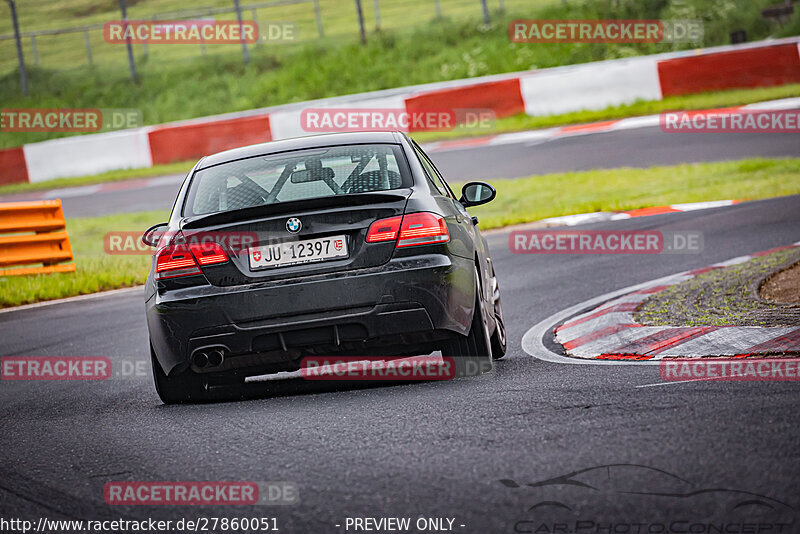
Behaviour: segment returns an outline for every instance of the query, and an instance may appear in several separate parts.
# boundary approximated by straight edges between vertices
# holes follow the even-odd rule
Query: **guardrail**
[[[360,108],[397,109],[409,112],[428,109],[472,109],[491,110],[499,118],[523,112],[534,117],[584,110],[598,110],[642,100],[655,101],[671,96],[739,88],[767,87],[800,82],[800,38],[792,37],[745,44],[633,57],[418,85],[288,104],[118,131],[50,139],[0,151],[0,184],[41,182],[57,178],[97,174],[118,169],[144,168],[159,164],[196,159],[202,156],[244,145],[307,135],[302,122],[303,109],[311,108]]]
[[[37,274],[45,274],[57,272],[74,272],[76,268],[74,263],[63,263],[72,261],[73,255],[66,228],[64,216],[60,199],[46,201],[30,202],[0,203],[0,276],[7,276]],[[33,264],[44,264],[39,267]]]

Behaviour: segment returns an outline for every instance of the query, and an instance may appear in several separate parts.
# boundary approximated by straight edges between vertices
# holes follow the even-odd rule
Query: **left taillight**
[[[208,242],[173,243],[166,245],[156,252],[156,279],[164,279],[191,276],[202,274],[201,267],[225,263],[230,259],[221,244],[212,241]],[[183,236],[178,236],[177,240],[184,241]]]
[[[164,279],[201,274],[198,264],[187,245],[183,244],[176,244],[174,245],[168,245],[159,250],[157,254],[156,267],[156,279]]]

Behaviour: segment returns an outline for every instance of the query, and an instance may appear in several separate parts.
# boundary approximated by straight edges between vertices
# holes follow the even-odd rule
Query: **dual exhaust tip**
[[[192,355],[192,364],[198,368],[217,367],[221,365],[225,359],[226,349],[220,347],[216,348],[203,349],[196,352]]]

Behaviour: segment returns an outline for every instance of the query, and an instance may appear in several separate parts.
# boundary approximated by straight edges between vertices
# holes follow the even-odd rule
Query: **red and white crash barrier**
[[[195,159],[207,154],[244,145],[312,134],[303,123],[303,111],[310,109],[386,110],[390,114],[402,112],[412,115],[430,110],[490,110],[497,118],[522,113],[541,115],[600,109],[641,100],[660,100],[664,97],[742,87],[764,87],[800,82],[800,38],[790,38],[739,45],[637,57],[422,85],[247,111],[141,128],[55,139],[0,151],[0,184],[44,181],[56,178],[92,174],[119,169],[148,167],[159,164]]]

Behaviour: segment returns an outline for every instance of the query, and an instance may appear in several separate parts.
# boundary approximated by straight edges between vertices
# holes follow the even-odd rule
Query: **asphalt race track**
[[[495,146],[476,147],[432,153],[432,158],[446,178],[452,181],[479,179],[515,178],[532,175],[603,168],[644,167],[685,163],[723,161],[754,157],[787,157],[800,155],[800,134],[774,133],[664,133],[657,127],[599,133],[542,141]],[[136,184],[122,182],[111,184],[98,191],[93,186],[54,191],[43,196],[41,192],[4,196],[0,196],[0,201],[37,200],[44,198],[62,198],[65,214],[69,217],[162,209],[167,210],[171,208],[184,176],[171,176],[148,181],[146,187],[131,188]]]
[[[291,385],[294,390],[256,383],[250,400],[197,406],[163,406],[156,396],[149,375],[96,381],[0,382],[0,512],[3,516],[89,519],[276,516],[281,532],[343,532],[347,516],[454,517],[453,532],[478,533],[535,532],[525,518],[539,517],[537,489],[499,481],[506,478],[522,485],[608,464],[636,464],[625,482],[639,488],[656,469],[679,478],[712,500],[732,492],[800,510],[798,382],[697,382],[638,387],[662,382],[656,366],[563,365],[545,362],[522,352],[519,341],[530,327],[562,309],[622,287],[800,240],[800,195],[695,212],[669,214],[586,226],[595,229],[701,230],[704,234],[705,250],[692,255],[514,255],[508,251],[506,232],[492,233],[489,239],[502,290],[510,338],[508,359],[497,363],[492,374],[449,381],[354,389],[311,390],[308,381]],[[0,331],[5,355],[108,356],[117,365],[149,359],[142,296],[136,291],[0,314]],[[103,503],[103,484],[112,480],[235,480],[296,482],[300,489],[300,503],[292,507],[112,507]],[[545,499],[567,502],[575,518],[601,522],[615,501],[574,484]],[[649,512],[670,508],[654,497],[633,497]],[[649,520],[649,516],[627,509],[628,521]],[[591,136],[569,141],[592,146]],[[780,531],[797,532],[797,523]]]

